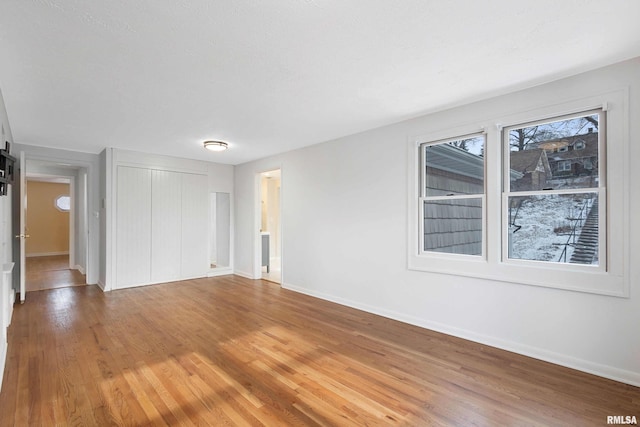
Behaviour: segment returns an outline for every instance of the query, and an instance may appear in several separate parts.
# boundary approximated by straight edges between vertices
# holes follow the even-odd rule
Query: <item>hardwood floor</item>
[[[33,293],[24,305],[16,305],[9,331],[9,352],[0,399],[0,426],[210,425],[308,425],[343,426],[353,425],[574,426],[607,425],[607,415],[640,415],[640,388],[634,387],[391,320],[288,291],[266,281],[253,281],[234,276],[222,276],[104,293],[95,286],[63,288]]]
[[[53,256],[27,257],[26,262],[25,287],[27,292],[64,287],[85,285],[86,281],[85,276],[76,270],[69,269],[69,255],[51,255]]]

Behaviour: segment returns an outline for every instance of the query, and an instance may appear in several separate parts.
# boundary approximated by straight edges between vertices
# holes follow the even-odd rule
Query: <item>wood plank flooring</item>
[[[640,415],[640,388],[634,387],[391,320],[282,289],[267,281],[253,281],[234,276],[222,276],[105,293],[93,286],[63,288],[32,293],[24,305],[16,305],[9,331],[9,352],[0,399],[0,426],[206,425],[271,426],[451,425],[456,426],[606,426],[608,415]]]
[[[69,255],[52,255],[50,256],[28,257],[26,261],[25,288],[27,292],[64,287],[86,285],[86,280],[85,275],[81,274],[78,270],[69,269]]]

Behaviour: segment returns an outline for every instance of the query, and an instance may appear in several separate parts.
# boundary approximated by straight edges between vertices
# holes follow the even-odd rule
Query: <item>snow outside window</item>
[[[485,166],[484,155],[485,135],[471,135],[457,139],[423,144],[421,148],[423,170],[420,208],[422,221],[422,235],[421,252],[435,252],[465,255],[482,256],[484,246],[484,224]]]
[[[606,254],[604,230],[599,224],[606,224],[606,198],[602,167],[582,168],[583,161],[578,159],[576,150],[561,152],[554,151],[557,146],[569,146],[579,139],[585,145],[578,155],[593,158],[592,164],[603,165],[596,161],[605,148],[603,113],[600,109],[585,113],[509,127],[503,130],[506,163],[508,173],[504,173],[503,214],[506,225],[503,230],[507,244],[503,249],[503,257],[507,260],[516,260],[600,266],[607,258],[599,254]],[[557,162],[557,175],[550,166],[549,162]],[[572,159],[576,157],[576,169],[572,170]]]

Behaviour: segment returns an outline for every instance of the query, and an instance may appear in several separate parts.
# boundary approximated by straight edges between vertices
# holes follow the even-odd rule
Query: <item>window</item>
[[[484,135],[472,135],[464,138],[432,143],[422,144],[423,180],[421,203],[423,234],[422,252],[438,252],[478,256],[483,254],[483,222],[485,183],[484,160],[483,156],[485,141]]]
[[[522,110],[492,117],[473,123],[473,113],[483,117],[482,112],[471,109],[443,113],[449,122],[456,118],[468,124],[416,137],[410,141],[408,201],[408,269],[514,283],[625,297],[629,295],[630,280],[628,199],[630,190],[629,169],[628,90],[622,90],[544,107],[523,106]],[[584,141],[584,149],[574,150],[577,140]],[[558,147],[572,147],[566,151],[558,151]],[[473,148],[463,142],[473,140]]]
[[[545,183],[542,189],[528,185],[531,180],[521,183],[526,176],[520,177],[505,172],[504,195],[505,199],[503,217],[507,219],[507,226],[503,231],[507,236],[507,247],[503,249],[504,259],[597,265],[602,262],[598,254],[605,253],[603,230],[599,228],[600,218],[606,223],[605,212],[597,201],[607,199],[600,175],[604,170],[594,170],[590,176],[567,174],[537,177]],[[588,134],[592,141],[591,150],[594,156],[603,151],[605,130],[601,109],[586,113],[508,127],[503,130],[506,164],[506,171],[510,171],[519,164],[522,149],[537,149],[553,158],[553,146],[567,141],[571,143],[587,133],[584,129],[591,124],[599,130]],[[571,171],[572,160],[560,160],[558,164],[558,171]],[[540,170],[537,174],[544,175],[544,170]]]
[[[583,160],[583,166],[585,170],[589,170],[589,171],[593,169],[593,162],[591,158],[587,158]]]
[[[583,140],[579,140],[575,142],[574,147],[575,150],[583,150],[585,147],[585,143]],[[590,133],[592,132],[592,128],[590,128]]]
[[[557,172],[558,171],[560,172],[571,171],[571,161],[567,160],[563,161],[558,162]]]
[[[61,196],[60,196],[55,199],[55,205],[57,209],[61,211],[66,212],[70,211],[70,197],[65,195]]]

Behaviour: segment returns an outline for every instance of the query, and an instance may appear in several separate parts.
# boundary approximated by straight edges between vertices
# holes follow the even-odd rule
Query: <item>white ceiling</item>
[[[0,0],[0,82],[15,142],[97,153],[106,146],[235,164],[377,127],[448,107],[545,82],[640,55],[640,0],[486,0],[268,0]],[[200,144],[205,138],[229,141],[230,149],[222,153],[206,152]]]

